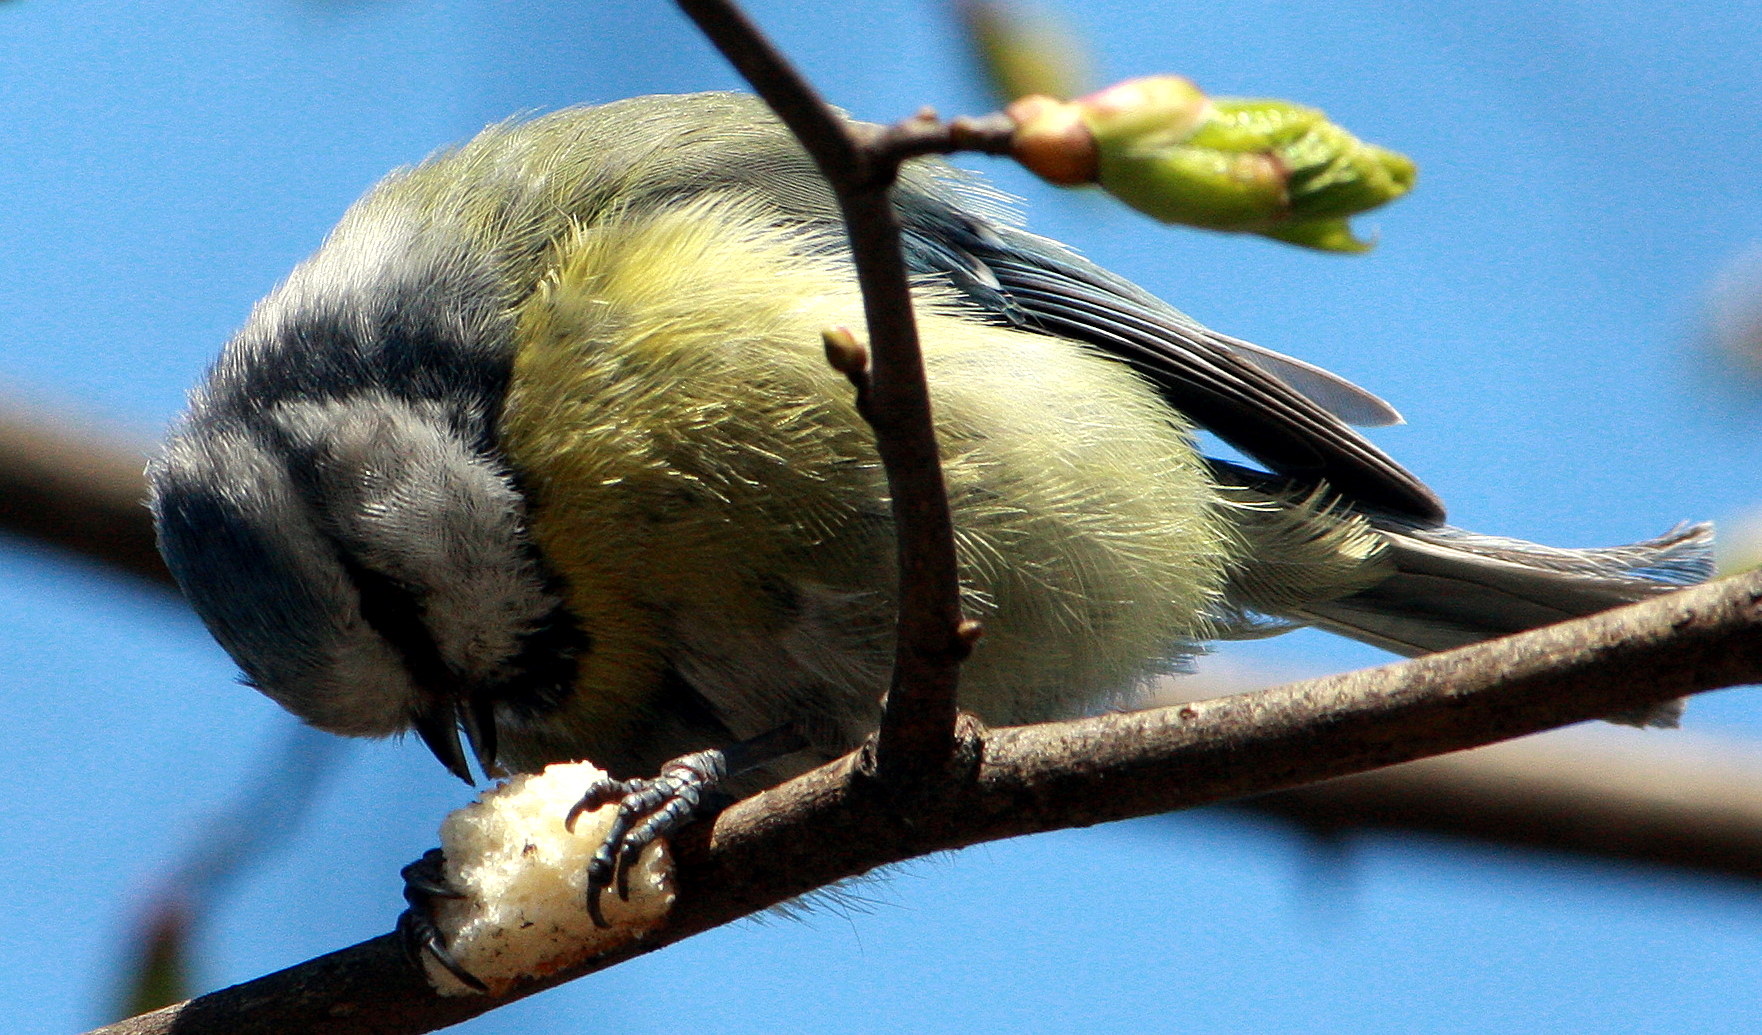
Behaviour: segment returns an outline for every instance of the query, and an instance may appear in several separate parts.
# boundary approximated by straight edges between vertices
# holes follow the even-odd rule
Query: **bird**
[[[848,752],[875,728],[891,662],[897,575],[886,477],[848,381],[825,360],[821,331],[860,323],[861,305],[835,200],[810,159],[760,101],[739,93],[644,97],[506,122],[387,177],[350,208],[320,247],[255,307],[209,371],[147,472],[161,550],[185,595],[250,684],[314,727],[356,737],[415,734],[462,780],[590,758],[631,790],[683,757],[716,756],[698,775],[744,793]],[[1456,529],[1429,487],[1353,428],[1400,420],[1383,399],[1316,366],[1207,328],[1136,285],[1021,225],[1008,199],[975,174],[923,158],[906,163],[892,192],[913,287],[961,569],[963,607],[986,631],[963,670],[959,704],[990,724],[1033,723],[1131,702],[1160,677],[1190,667],[1209,642],[1316,626],[1407,656],[1439,651],[1638,601],[1710,577],[1710,526],[1685,524],[1644,543],[1570,550]],[[1201,430],[1234,448],[1235,459],[1203,456]],[[1668,724],[1668,709],[1622,719]]]

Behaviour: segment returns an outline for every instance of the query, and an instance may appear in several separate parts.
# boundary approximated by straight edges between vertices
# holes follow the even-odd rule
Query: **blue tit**
[[[749,784],[770,782],[849,749],[874,728],[890,664],[896,564],[884,474],[847,382],[825,362],[820,330],[862,321],[835,202],[809,160],[762,104],[738,94],[645,97],[493,126],[466,144],[391,175],[351,208],[321,247],[256,307],[216,363],[149,472],[163,555],[195,608],[253,685],[315,727],[372,738],[414,730],[451,772],[522,770],[585,757],[625,777],[653,773],[670,758],[791,729],[806,749],[757,769]],[[987,630],[961,677],[961,705],[994,725],[1035,722],[1122,701],[1217,638],[1258,636],[1309,623],[1407,655],[1440,650],[1597,611],[1708,577],[1710,529],[1693,525],[1629,547],[1567,551],[1450,528],[1434,493],[1350,426],[1396,420],[1387,403],[1324,370],[1208,329],[1125,280],[1018,226],[985,182],[930,159],[908,164],[893,195],[904,229],[964,579],[964,606]],[[1193,436],[1202,427],[1256,465],[1205,459]]]

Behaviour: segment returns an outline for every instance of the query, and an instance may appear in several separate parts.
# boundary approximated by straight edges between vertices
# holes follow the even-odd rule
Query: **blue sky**
[[[1704,291],[1721,269],[1762,237],[1754,164],[1762,142],[1762,6],[1689,0],[1320,2],[1092,0],[1075,13],[1109,77],[1178,70],[1217,94],[1270,94],[1321,106],[1366,138],[1410,153],[1423,170],[1415,195],[1361,222],[1381,243],[1364,259],[1313,255],[1271,243],[1155,227],[1091,199],[1056,196],[998,170],[1028,201],[1031,222],[1230,333],[1327,365],[1390,398],[1410,421],[1376,438],[1437,488],[1464,526],[1570,546],[1632,541],[1687,518],[1740,519],[1762,504],[1760,411],[1724,384],[1700,343]],[[1231,814],[1199,813],[997,844],[913,865],[859,891],[867,910],[729,928],[470,1023],[471,1032],[618,1030],[1136,1032],[1720,1032],[1752,1028],[1762,901],[1750,886],[1433,842],[1371,838],[1324,857],[1287,828]],[[345,206],[383,173],[509,114],[643,93],[734,87],[733,76],[666,3],[171,0],[153,5],[11,0],[0,17],[0,393],[151,440],[251,304],[317,243]],[[0,878],[16,903],[0,945],[0,1026],[23,1033],[75,1031],[99,1023],[133,910],[206,820],[286,738],[291,720],[234,681],[232,666],[177,601],[71,559],[0,539],[0,671],[15,733],[13,792],[0,807]],[[440,816],[466,793],[414,742],[345,745],[304,819],[263,808],[266,829],[293,825],[291,843],[229,887],[201,938],[205,984],[239,981],[389,929],[399,907],[396,868],[433,844]],[[837,102],[869,118],[980,108],[943,9],[935,3],[773,2],[753,10]],[[1266,672],[1309,673],[1382,661],[1379,653],[1312,633],[1222,655]],[[1692,729],[1762,736],[1755,694],[1733,690],[1695,702]]]

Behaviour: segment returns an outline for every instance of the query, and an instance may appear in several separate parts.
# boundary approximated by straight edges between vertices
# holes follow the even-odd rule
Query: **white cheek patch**
[[[314,726],[344,734],[382,736],[404,730],[417,695],[400,656],[361,616],[358,593],[292,481],[283,459],[242,428],[212,428],[174,438],[149,472],[163,553],[197,612],[257,687]]]
[[[281,407],[276,421],[308,463],[325,530],[359,563],[407,587],[423,607],[423,620],[443,660],[454,673],[466,678],[486,679],[520,651],[522,638],[545,621],[557,606],[524,542],[522,501],[512,486],[485,458],[469,453],[435,405],[410,404],[375,393],[337,402],[300,402]]]

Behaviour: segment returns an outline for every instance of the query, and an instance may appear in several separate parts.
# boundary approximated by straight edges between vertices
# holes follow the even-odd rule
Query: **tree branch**
[[[928,777],[932,785],[905,807],[878,788],[854,754],[732,806],[714,821],[691,828],[675,843],[681,897],[667,926],[642,945],[518,989],[513,999],[658,948],[875,866],[1005,837],[1140,816],[1272,791],[1500,740],[1726,686],[1762,681],[1762,573],[1752,573],[1590,617],[1438,655],[1229,698],[1061,723],[992,730],[963,726],[957,765]],[[300,966],[105,1029],[104,1033],[419,1032],[454,1024],[509,999],[442,999],[428,991],[387,935]]]

